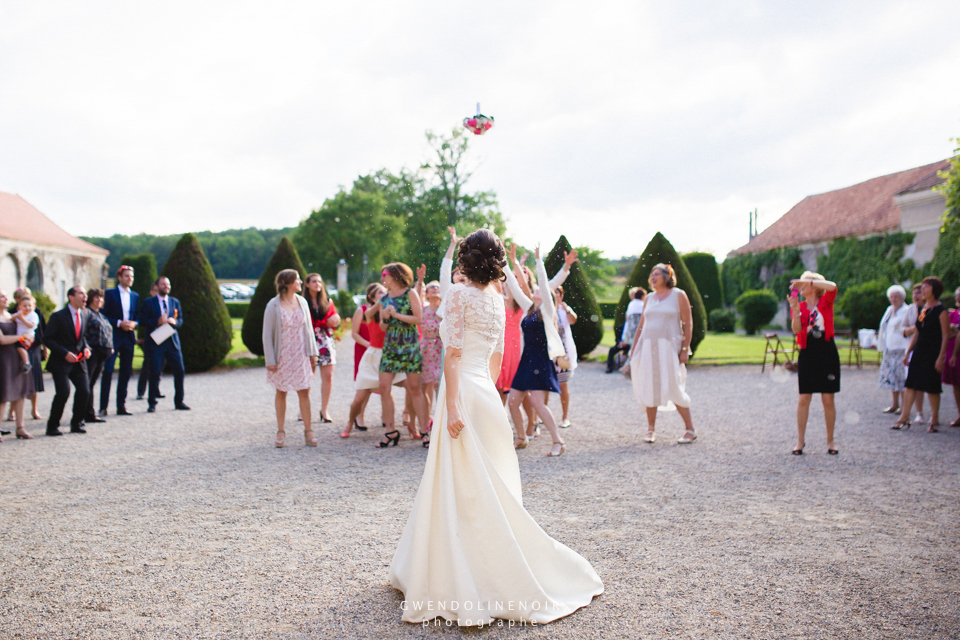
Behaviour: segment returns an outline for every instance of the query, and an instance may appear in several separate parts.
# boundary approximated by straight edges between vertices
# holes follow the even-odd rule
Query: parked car
[[[233,300],[237,298],[237,292],[228,287],[224,285],[220,285],[219,289],[222,296],[224,300]]]

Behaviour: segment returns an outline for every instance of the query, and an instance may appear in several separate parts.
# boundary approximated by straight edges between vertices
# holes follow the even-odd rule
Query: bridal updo
[[[501,281],[505,280],[504,268],[506,264],[506,254],[502,242],[497,235],[488,229],[480,229],[470,234],[460,242],[458,249],[458,266],[462,274],[471,281],[480,284],[486,284],[493,281]]]

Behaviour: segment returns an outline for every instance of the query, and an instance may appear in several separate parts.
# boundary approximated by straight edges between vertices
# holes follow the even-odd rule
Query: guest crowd
[[[132,416],[127,400],[136,347],[143,351],[143,364],[137,386],[137,401],[147,397],[146,412],[154,413],[161,399],[160,380],[165,367],[174,379],[173,409],[190,410],[184,402],[184,368],[179,333],[186,319],[166,277],[154,281],[150,296],[143,300],[132,288],[136,275],[130,266],[119,267],[116,287],[107,290],[70,288],[66,306],[45,318],[28,288],[16,289],[13,302],[0,290],[0,417],[7,403],[17,439],[33,439],[23,427],[28,399],[33,419],[42,420],[37,400],[44,387],[43,367],[52,375],[54,394],[46,421],[47,436],[61,436],[61,421],[72,393],[69,432],[83,434],[89,425],[106,421],[117,369],[114,416]],[[379,283],[370,284],[350,326],[354,342],[354,396],[342,438],[369,428],[363,416],[372,394],[380,395],[383,435],[377,446],[386,449],[399,443],[393,387],[405,387],[402,422],[410,437],[429,447],[435,407],[442,384],[445,349],[440,337],[447,291],[452,284],[466,281],[461,269],[468,246],[450,229],[451,242],[441,262],[439,279],[427,282],[423,264],[416,272],[400,261],[384,265]],[[570,385],[579,361],[572,330],[578,315],[564,301],[563,285],[578,254],[566,254],[563,266],[551,279],[537,249],[532,270],[527,268],[527,254],[518,259],[514,245],[503,268],[505,280],[492,283],[503,298],[506,317],[500,371],[490,373],[515,428],[514,448],[523,449],[545,428],[553,442],[547,456],[561,456],[567,448],[559,430],[570,426]],[[934,276],[914,286],[910,305],[904,288],[895,284],[886,291],[890,304],[878,326],[877,347],[882,353],[879,388],[891,392],[892,404],[883,412],[900,416],[891,429],[908,430],[913,423],[926,423],[928,432],[938,431],[942,384],[950,384],[960,410],[960,310],[947,311],[940,301],[944,285]],[[680,445],[697,441],[685,383],[693,330],[691,304],[669,263],[652,267],[647,288],[631,288],[625,322],[608,357],[607,373],[619,370],[631,378],[634,398],[647,419],[646,443],[655,443],[658,411],[676,409],[686,427]],[[285,269],[275,276],[276,296],[265,306],[263,340],[267,382],[275,388],[276,447],[286,446],[286,394],[296,391],[306,446],[316,447],[310,392],[320,367],[320,423],[333,423],[329,410],[336,356],[335,332],[342,320],[320,274],[310,273],[303,282],[297,270]],[[791,323],[798,351],[797,456],[804,453],[809,407],[815,394],[822,396],[828,454],[839,454],[834,434],[841,370],[834,329],[835,284],[810,271],[791,282]],[[560,396],[560,421],[548,406],[551,392]],[[923,419],[924,399],[929,405],[930,421]],[[459,248],[460,260],[454,265],[453,254]],[[93,391],[99,380],[99,402]],[[960,308],[960,288],[954,295]]]

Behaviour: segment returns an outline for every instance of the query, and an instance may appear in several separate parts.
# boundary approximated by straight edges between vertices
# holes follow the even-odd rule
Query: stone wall
[[[66,291],[74,285],[80,285],[86,288],[98,288],[102,286],[102,271],[106,256],[93,252],[88,253],[70,249],[0,238],[0,287],[12,298],[13,290],[21,286],[28,286],[32,289],[40,289],[61,307],[66,301]]]

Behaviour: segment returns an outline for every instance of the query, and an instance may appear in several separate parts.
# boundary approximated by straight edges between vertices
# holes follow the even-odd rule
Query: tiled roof
[[[0,238],[17,240],[108,255],[108,251],[71,235],[18,195],[0,192]]]
[[[817,243],[843,237],[868,235],[895,229],[900,225],[901,211],[894,201],[894,196],[902,192],[929,188],[941,182],[936,173],[949,167],[949,159],[931,164],[876,178],[842,189],[806,197],[770,226],[743,246],[733,251],[730,255],[759,252],[777,248]]]

